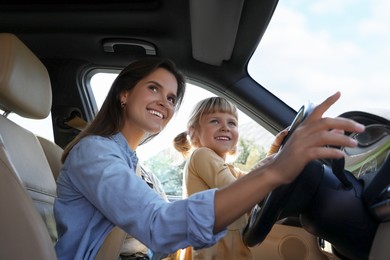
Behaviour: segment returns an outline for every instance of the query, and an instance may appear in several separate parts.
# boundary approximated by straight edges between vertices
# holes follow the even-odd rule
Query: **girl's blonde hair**
[[[190,115],[189,120],[187,124],[187,130],[177,135],[174,139],[173,143],[176,150],[180,152],[183,156],[187,156],[193,147],[199,147],[199,145],[194,138],[193,131],[196,131],[199,127],[199,123],[203,116],[213,113],[221,112],[224,113],[229,113],[238,119],[238,114],[237,107],[232,103],[226,99],[221,97],[211,97],[198,102]],[[233,154],[235,151],[232,151]],[[187,135],[189,138],[188,140]]]

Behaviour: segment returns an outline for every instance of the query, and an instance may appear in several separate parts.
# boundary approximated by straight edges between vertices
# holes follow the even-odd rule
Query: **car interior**
[[[93,71],[118,71],[135,59],[149,56],[170,57],[189,80],[235,102],[240,109],[274,135],[293,123],[299,124],[311,110],[304,106],[297,112],[253,79],[247,72],[248,62],[263,36],[278,4],[278,0],[242,0],[234,1],[212,0],[99,0],[65,1],[25,0],[11,1],[5,0],[0,3],[0,108],[3,112],[0,118],[0,191],[1,259],[56,259],[54,247],[57,237],[53,207],[56,194],[56,179],[62,166],[60,160],[63,149],[80,132],[81,126],[92,120],[98,109],[86,80]],[[390,123],[388,114],[376,112],[348,111],[340,116],[356,120],[368,127],[363,134],[344,133],[352,136],[360,143],[356,149],[341,148],[347,154],[345,160],[336,161],[324,160],[310,163],[292,184],[278,188],[254,208],[247,226],[243,233],[243,240],[252,249],[255,259],[387,259],[389,250],[386,242],[390,236],[389,217],[389,176]],[[36,121],[51,117],[54,141],[40,136],[10,119],[10,113]],[[105,241],[96,259],[118,259],[126,233],[115,227]]]
[[[61,165],[60,158],[62,154],[62,148],[54,143],[44,138],[37,136],[5,117],[1,117],[1,155],[2,177],[7,178],[2,184],[4,186],[1,206],[6,210],[5,218],[6,224],[2,233],[4,244],[2,255],[7,259],[17,258],[50,259],[56,259],[53,244],[57,240],[57,235],[53,210],[53,206],[56,195],[56,187],[55,180],[59,173]],[[47,70],[37,57],[13,34],[0,34],[2,64],[1,99],[1,107],[6,113],[14,112],[29,118],[39,119],[44,118],[49,114],[51,106],[51,86]],[[99,252],[98,259],[114,259],[119,254],[120,246],[126,236],[115,227]],[[10,202],[9,198],[15,198],[17,202],[15,207]],[[31,93],[26,92],[26,85]],[[32,76],[26,77],[26,72]],[[26,93],[30,99],[25,99]],[[20,246],[24,250],[17,250]]]

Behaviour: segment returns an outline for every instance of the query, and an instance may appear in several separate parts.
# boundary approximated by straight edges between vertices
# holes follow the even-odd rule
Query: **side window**
[[[176,135],[186,130],[186,126],[189,115],[197,102],[208,97],[216,95],[196,85],[187,83],[186,93],[179,111],[174,115],[171,121],[161,133],[149,142],[137,148],[137,154],[143,167],[157,176],[161,183],[165,192],[171,199],[176,196],[181,197],[182,193],[182,172],[184,167],[185,161],[181,154],[174,149],[172,142]],[[274,136],[250,118],[240,111],[239,114],[239,130],[240,136],[238,144],[238,151],[235,156],[229,159],[241,170],[248,171],[254,166],[254,164],[264,157],[268,148],[274,139]],[[91,77],[90,85],[96,100],[99,109],[111,85],[117,74],[107,73],[98,73]]]
[[[35,134],[35,135],[43,137],[53,142],[54,142],[54,138],[52,120],[51,114],[50,114],[44,119],[39,120],[35,119],[30,119],[21,117],[16,114],[12,113],[8,115],[8,118],[19,125],[27,129]]]

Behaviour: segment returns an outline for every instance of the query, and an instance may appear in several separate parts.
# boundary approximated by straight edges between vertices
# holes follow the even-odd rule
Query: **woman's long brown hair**
[[[177,92],[177,97],[175,111],[179,108],[185,93],[185,80],[182,74],[177,69],[174,63],[170,59],[154,58],[148,58],[133,62],[123,69],[114,81],[101,108],[92,122],[69,143],[65,148],[61,158],[62,164],[65,161],[71,149],[83,138],[90,135],[98,135],[106,137],[115,134],[120,131],[124,124],[124,119],[120,102],[120,96],[124,91],[128,91],[135,87],[138,82],[159,68],[163,68],[167,70],[175,76],[178,85]],[[154,134],[142,142],[144,143],[155,136]]]

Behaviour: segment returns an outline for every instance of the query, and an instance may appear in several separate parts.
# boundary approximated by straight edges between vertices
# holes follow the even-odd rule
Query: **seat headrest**
[[[23,117],[35,119],[41,119],[45,118],[49,115],[51,108],[52,96],[50,80],[48,72],[46,68],[43,64],[22,41],[18,39],[15,35],[7,33],[0,33],[0,109],[9,112],[13,112]]]

